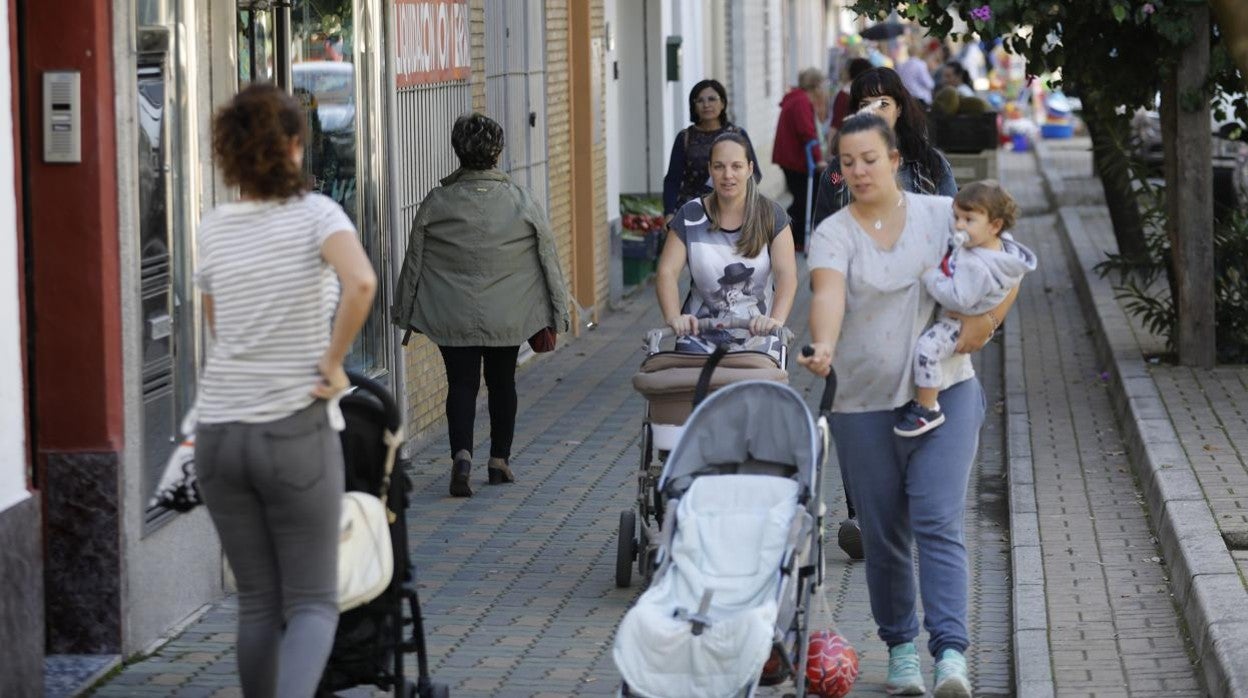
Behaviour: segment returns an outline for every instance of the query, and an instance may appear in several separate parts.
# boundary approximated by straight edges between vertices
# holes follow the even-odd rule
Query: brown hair
[[[965,185],[959,190],[954,199],[955,206],[965,211],[979,211],[984,213],[990,221],[1002,220],[1002,230],[1012,229],[1018,219],[1019,209],[1013,198],[994,180],[982,180]]]
[[[740,234],[736,246],[736,251],[745,258],[755,258],[770,244],[775,226],[775,219],[770,200],[758,192],[754,177],[751,175],[746,177],[745,203]],[[730,131],[721,134],[712,142],[711,151],[712,158],[716,148],[723,142],[731,142],[740,145],[749,158],[750,148],[745,138],[737,132]],[[720,229],[719,216],[718,194],[713,191],[707,196],[707,215],[712,228]]]
[[[307,143],[307,128],[303,110],[296,100],[272,84],[265,83],[248,86],[217,111],[213,121],[212,150],[227,184],[238,185],[244,194],[262,199],[284,199],[301,194],[308,189],[308,182],[301,168],[290,157],[291,140]]]

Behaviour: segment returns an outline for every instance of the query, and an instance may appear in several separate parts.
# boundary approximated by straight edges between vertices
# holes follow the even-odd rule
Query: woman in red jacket
[[[800,73],[797,87],[793,89],[783,98],[774,141],[772,159],[784,172],[788,189],[793,199],[787,211],[791,221],[796,250],[803,251],[807,231],[806,209],[809,172],[805,147],[811,141],[819,141],[815,104],[820,100],[826,101],[823,72],[811,67]],[[817,170],[823,167],[822,149],[816,144],[812,154]]]

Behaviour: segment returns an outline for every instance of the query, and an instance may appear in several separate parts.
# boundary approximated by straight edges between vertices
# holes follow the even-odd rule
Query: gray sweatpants
[[[338,434],[329,426],[325,401],[317,400],[310,406],[286,418],[261,424],[231,423],[198,425],[195,458],[200,489],[238,583],[239,617],[237,658],[243,694],[248,698],[301,698],[313,695],[331,650],[339,615],[337,604],[337,555],[339,516],[344,487],[344,466]]]
[[[914,384],[921,388],[938,388],[942,385],[943,377],[941,361],[954,355],[962,327],[962,321],[942,315],[926,330],[921,335],[916,344],[914,354]]]

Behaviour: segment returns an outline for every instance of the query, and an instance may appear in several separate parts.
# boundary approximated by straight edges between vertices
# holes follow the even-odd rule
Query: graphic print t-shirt
[[[773,278],[769,247],[765,246],[756,258],[743,257],[736,249],[741,230],[727,231],[712,227],[701,199],[695,199],[686,203],[668,225],[686,246],[687,262],[691,275],[691,287],[681,311],[702,319],[709,318],[718,320],[745,319],[769,315],[773,299]],[[772,337],[750,337],[748,330],[715,330],[701,335],[682,338],[676,343],[679,351],[709,353],[720,343],[729,342],[737,349],[778,353],[779,345]],[[772,240],[789,224],[788,215],[779,204],[771,202],[775,221]]]

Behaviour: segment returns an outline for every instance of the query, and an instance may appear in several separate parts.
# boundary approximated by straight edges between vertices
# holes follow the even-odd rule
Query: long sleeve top
[[[1001,236],[1002,250],[994,250],[983,247],[964,248],[955,245],[940,266],[927,269],[922,275],[921,279],[927,291],[943,308],[968,315],[977,315],[988,311],[1000,304],[1026,273],[1034,270],[1037,265],[1036,256],[1030,249],[1014,240],[1009,233],[1003,232]]]

